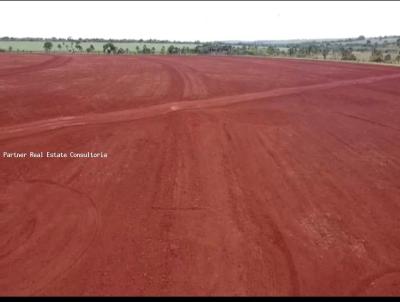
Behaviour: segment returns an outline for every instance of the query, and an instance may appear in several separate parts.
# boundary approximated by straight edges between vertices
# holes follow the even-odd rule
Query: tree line
[[[316,58],[340,60],[353,61],[357,60],[360,52],[364,54],[368,61],[375,62],[400,63],[400,38],[392,39],[390,45],[387,43],[374,43],[362,36],[350,42],[362,41],[362,47],[352,44],[346,44],[338,41],[328,42],[316,42],[314,41],[288,44],[264,45],[256,43],[241,43],[210,42],[187,45],[168,43],[157,49],[152,43],[145,43],[141,46],[137,45],[133,49],[118,47],[112,42],[105,42],[102,46],[95,46],[92,44],[85,43],[83,39],[74,40],[70,39],[58,41],[52,40],[53,41],[46,40],[43,44],[43,49],[47,52],[56,50],[74,53],[101,53],[113,55],[130,54],[146,54],[151,55],[155,54],[168,55],[237,55],[286,57],[307,58]],[[11,45],[7,51],[13,51]],[[5,52],[5,49],[0,49],[0,52]]]
[[[281,48],[276,46],[261,47],[257,45],[247,45],[243,44],[236,46],[225,43],[204,43],[196,45],[195,47],[170,45],[167,48],[163,45],[158,53],[155,47],[149,47],[145,44],[141,47],[137,46],[132,50],[117,47],[111,42],[106,42],[102,48],[102,52],[106,54],[127,54],[131,53],[142,54],[159,54],[180,55],[189,54],[212,55],[255,55],[278,56],[285,56],[302,58],[306,58],[312,56],[321,55],[325,60],[330,53],[339,55],[340,60],[355,61],[357,58],[352,47],[347,47],[340,45],[334,45],[330,43],[290,45],[286,50],[281,50]],[[89,53],[97,51],[92,44],[84,50],[80,41],[71,42],[69,43],[62,42],[57,44],[57,48],[60,50],[64,47],[70,52],[81,52],[85,51]],[[370,61],[375,62],[392,62],[392,57],[390,53],[385,53],[379,49],[376,42],[370,49]],[[47,40],[42,47],[47,51],[53,50],[53,43]],[[400,62],[400,51],[394,59],[396,62]],[[400,48],[400,39],[398,39],[397,43]]]
[[[50,38],[32,37],[25,37],[19,38],[4,36],[5,37],[0,37],[0,41],[49,41],[49,40],[57,42],[73,42],[88,43],[92,42],[109,43],[107,42],[114,43],[162,43],[185,44],[200,44],[200,40],[192,41],[181,41],[173,40],[145,39],[115,39],[93,38],[83,38],[73,39],[72,37],[64,38],[60,38],[54,37]]]

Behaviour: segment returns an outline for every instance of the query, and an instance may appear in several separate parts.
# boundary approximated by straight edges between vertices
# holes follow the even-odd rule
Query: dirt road
[[[232,57],[88,56],[0,55],[0,295],[360,295],[400,295],[400,273],[400,72],[399,68],[340,63]],[[108,158],[6,158],[2,152],[106,152]]]

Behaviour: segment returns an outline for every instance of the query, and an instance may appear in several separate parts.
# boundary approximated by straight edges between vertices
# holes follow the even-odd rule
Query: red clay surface
[[[339,63],[230,57],[173,57],[0,55],[0,295],[387,295],[400,295],[400,68]],[[69,158],[15,159],[1,157],[3,152],[108,152],[108,158],[86,159]]]

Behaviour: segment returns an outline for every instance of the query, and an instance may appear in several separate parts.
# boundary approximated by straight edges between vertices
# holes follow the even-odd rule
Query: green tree
[[[112,53],[115,54],[117,50],[117,49],[113,43],[109,42],[103,45],[103,52],[108,54]]]
[[[163,55],[165,55],[165,48],[164,44],[161,48],[160,53]]]
[[[341,60],[354,60],[352,61],[356,60],[356,56],[354,55],[352,51],[353,51],[352,48],[342,48],[341,51]]]
[[[142,48],[142,53],[145,54],[150,53],[150,49],[148,48],[146,44],[144,44]]]
[[[324,61],[329,53],[329,48],[326,46],[322,48],[322,54],[324,59]]]
[[[89,53],[90,53],[94,51],[95,49],[92,43],[86,50],[88,54]]]
[[[375,62],[383,62],[383,60],[384,60],[382,51],[377,49],[377,46],[376,46],[374,47],[373,47],[370,59],[370,61]]]
[[[171,54],[175,54],[179,53],[180,49],[179,48],[174,46],[175,45],[170,45],[167,50],[168,53]]]
[[[270,46],[268,46],[267,50],[267,54],[270,55],[274,55],[275,51],[274,47]]]
[[[79,42],[75,44],[75,47],[78,51],[82,51],[83,49],[83,48],[79,43]]]
[[[386,62],[390,62],[391,60],[391,55],[390,54],[386,54],[384,58],[385,63]]]
[[[288,52],[289,56],[291,56],[295,55],[297,51],[296,47],[289,47]]]
[[[43,47],[45,50],[47,52],[51,50],[53,46],[53,43],[49,41],[46,41],[43,46]]]
[[[57,47],[60,51],[62,47],[62,45],[60,44],[58,44]]]

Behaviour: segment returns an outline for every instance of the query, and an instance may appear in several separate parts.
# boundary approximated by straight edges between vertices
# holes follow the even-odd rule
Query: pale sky
[[[400,1],[340,1],[336,2],[326,1],[263,2],[257,1],[200,1],[196,2],[170,1],[129,1],[86,1],[46,1],[10,2],[0,1],[0,36],[31,37],[43,37],[104,38],[161,39],[194,41],[235,40],[268,40],[334,38],[347,38],[362,35],[367,36],[400,35],[399,15],[400,9]]]

